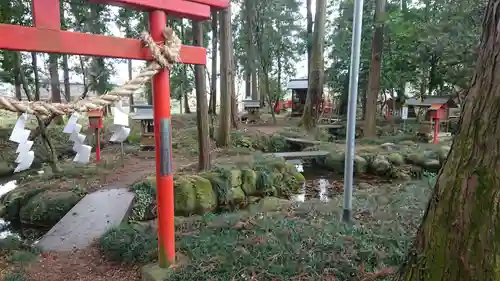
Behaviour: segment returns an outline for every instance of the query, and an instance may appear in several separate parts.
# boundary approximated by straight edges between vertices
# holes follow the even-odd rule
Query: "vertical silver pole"
[[[361,30],[362,26],[363,0],[355,0],[354,5],[352,46],[351,51],[350,74],[349,88],[348,107],[347,135],[346,144],[345,164],[344,183],[344,208],[342,220],[347,223],[351,222],[352,199],[353,187],[353,173],[355,150],[356,115],[359,68],[360,60]]]

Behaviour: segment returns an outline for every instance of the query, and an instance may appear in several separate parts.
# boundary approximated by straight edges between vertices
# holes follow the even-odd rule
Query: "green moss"
[[[338,173],[342,173],[344,170],[345,154],[341,152],[332,152],[326,156],[324,160],[324,164],[325,168]]]
[[[404,158],[401,154],[397,153],[392,153],[386,157],[392,164],[399,166],[399,165],[403,165],[405,161],[404,162]]]
[[[15,189],[7,193],[0,199],[0,204],[4,205],[4,209],[2,217],[9,221],[14,221],[19,220],[19,215],[21,207],[25,205],[31,198],[44,191],[46,188],[36,188],[32,189]]]
[[[356,155],[354,161],[354,170],[356,174],[363,174],[367,172],[368,168],[368,161],[364,158],[358,155]]]
[[[411,153],[407,155],[406,154],[405,160],[410,164],[412,164],[420,166],[424,166],[426,159],[424,154],[422,153]]]
[[[303,183],[306,181],[306,180],[303,174],[299,172],[295,172],[294,174],[293,172],[293,177],[298,181],[296,182]]]
[[[266,170],[261,170],[257,172],[257,176],[256,187],[258,194],[262,196],[263,195],[273,191],[273,183],[274,185],[272,173]]]
[[[200,176],[190,176],[190,179],[193,184],[196,202],[196,212],[200,214],[214,211],[217,207],[217,200],[216,195],[209,180],[204,178]]]
[[[230,205],[235,206],[242,204],[245,201],[246,197],[246,196],[242,188],[240,187],[234,187],[232,188],[231,188],[228,194],[227,199],[230,204]]]
[[[40,193],[29,200],[27,204],[22,207],[19,214],[21,222],[25,224],[43,227],[51,227],[55,224],[70,211],[73,206],[77,204],[82,197],[82,195],[69,191],[60,192],[52,191],[44,191],[46,192]]]
[[[232,186],[235,187],[240,187],[242,184],[242,178],[241,180],[242,173],[240,170],[236,170],[234,169],[230,171],[230,181]]]
[[[195,213],[196,209],[196,194],[193,181],[186,177],[183,176],[174,180],[174,201],[175,211],[176,215],[190,215]]]
[[[251,169],[244,169],[241,176],[242,180],[242,188],[245,193],[247,196],[251,196],[258,195],[256,183],[257,183],[257,175],[255,171]]]

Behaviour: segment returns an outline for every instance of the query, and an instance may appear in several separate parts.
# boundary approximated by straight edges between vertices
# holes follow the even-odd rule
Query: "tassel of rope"
[[[143,32],[141,36],[142,41],[150,50],[155,61],[142,70],[138,75],[121,86],[119,86],[101,96],[88,98],[74,102],[68,103],[51,103],[40,101],[29,102],[27,101],[20,101],[10,98],[0,97],[0,109],[16,112],[34,114],[43,117],[54,115],[65,115],[74,112],[85,112],[112,104],[125,97],[131,96],[156,74],[160,69],[164,68],[171,69],[173,63],[179,62],[181,42],[175,33],[170,27],[166,27],[163,32],[164,40],[162,47],[158,45],[147,32]]]

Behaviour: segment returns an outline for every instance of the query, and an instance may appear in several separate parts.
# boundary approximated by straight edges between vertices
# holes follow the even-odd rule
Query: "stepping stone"
[[[318,157],[323,157],[329,154],[329,152],[327,151],[301,151],[297,152],[288,152],[272,153],[264,154],[264,156],[268,156],[271,155],[278,158],[282,157],[286,159],[300,159]]]
[[[87,195],[68,212],[49,232],[45,234],[37,244],[43,251],[71,251],[75,249],[82,249],[87,247],[92,244],[95,239],[99,238],[107,231],[111,228],[117,226],[127,219],[132,206],[134,194],[127,189],[123,188],[116,188],[101,190]]]

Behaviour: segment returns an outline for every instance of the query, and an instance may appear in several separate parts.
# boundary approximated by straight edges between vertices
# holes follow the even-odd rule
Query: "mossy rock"
[[[257,183],[257,174],[254,170],[250,169],[244,169],[241,174],[242,184],[242,189],[248,197],[249,196],[253,196],[258,195],[256,183]]]
[[[426,158],[424,154],[425,153],[411,153],[407,155],[406,155],[405,159],[407,163],[420,166],[424,166],[425,164]]]
[[[324,159],[324,167],[328,169],[338,173],[342,173],[344,171],[345,155],[344,153],[332,152],[331,153],[327,155]]]
[[[451,149],[451,147],[449,146],[443,146],[439,148],[437,152],[438,156],[438,160],[439,160],[441,164],[443,164],[447,157]]]
[[[175,214],[185,216],[193,214],[196,212],[196,194],[193,181],[186,177],[182,176],[175,179],[174,184],[174,202]]]
[[[297,182],[301,183],[301,184],[306,182],[306,180],[303,174],[297,171],[293,173],[293,177],[297,180]]]
[[[272,193],[274,182],[273,176],[272,173],[266,170],[261,170],[257,172],[256,188],[259,196],[263,196],[267,193],[271,192]]]
[[[246,196],[242,188],[240,187],[234,187],[230,189],[227,195],[227,202],[228,200],[230,206],[238,206],[244,203],[246,199]]]
[[[239,187],[242,185],[242,181],[241,176],[242,176],[242,172],[239,170],[238,170],[235,169],[230,171],[230,180],[232,187]]]
[[[381,155],[377,155],[373,161],[371,163],[371,169],[376,175],[385,176],[390,175],[392,167],[391,163],[389,161],[385,156]]]
[[[392,153],[388,155],[387,158],[391,164],[398,166],[403,165],[405,162],[403,155],[402,155],[399,153]]]
[[[19,220],[19,214],[22,206],[26,205],[31,198],[46,190],[43,188],[36,188],[30,189],[24,188],[22,189],[15,189],[7,193],[0,198],[0,204],[4,206],[3,214],[0,214],[3,218],[9,221],[15,221]]]
[[[237,205],[241,202],[245,201],[246,196],[243,190],[240,186],[233,187],[231,180],[232,173],[228,175],[225,171],[219,172],[213,172],[202,174],[201,176],[206,179],[210,181],[214,195],[217,201],[217,205],[222,208],[229,208],[233,206]]]
[[[430,159],[426,161],[423,166],[424,169],[435,173],[439,172],[440,168],[441,168],[441,164],[439,160],[434,159]]]
[[[82,197],[82,195],[69,191],[46,191],[31,198],[21,209],[19,215],[21,222],[28,225],[44,227],[51,227],[57,223],[63,217],[79,202]]]
[[[217,200],[216,195],[209,180],[200,176],[195,175],[189,177],[194,187],[196,212],[199,214],[203,214],[209,212],[215,211],[217,207]]]
[[[356,174],[362,174],[367,173],[368,169],[368,161],[364,158],[358,155],[356,155],[354,161],[354,170]]]

